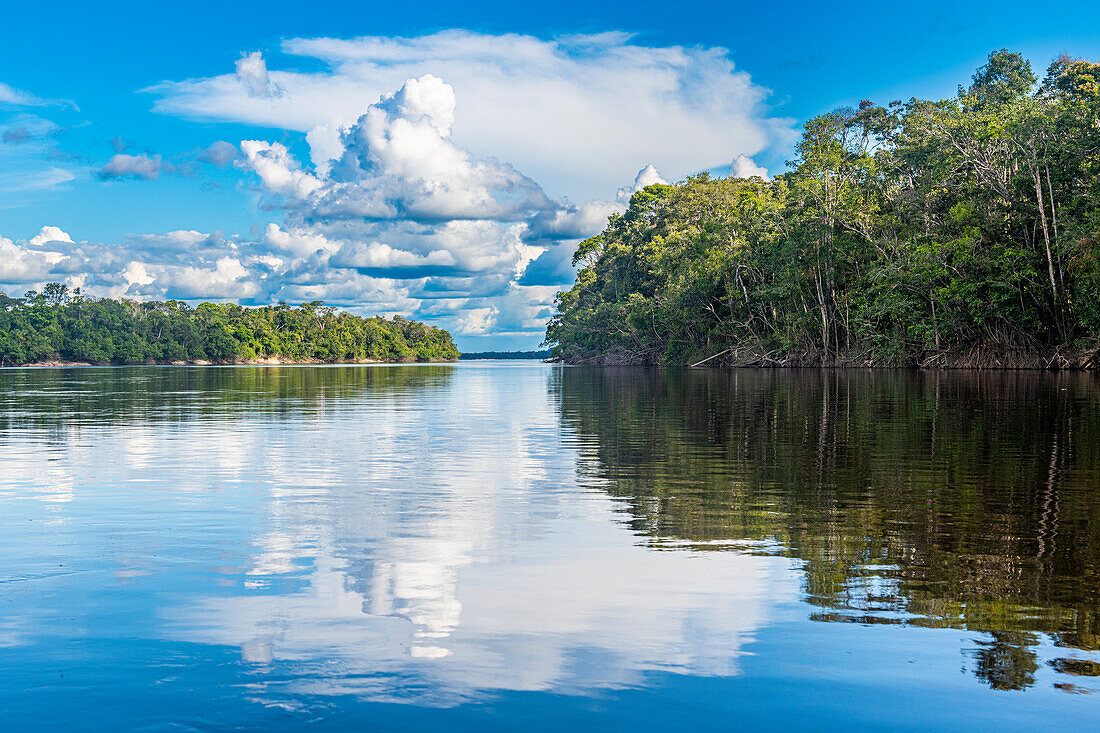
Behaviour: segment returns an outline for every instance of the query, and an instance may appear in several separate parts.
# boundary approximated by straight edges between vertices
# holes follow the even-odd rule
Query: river
[[[448,365],[0,369],[0,706],[8,728],[122,729],[327,728],[491,730],[747,728],[926,730],[1088,728],[1100,712],[1100,379],[1073,373],[605,369],[522,362],[465,362]]]

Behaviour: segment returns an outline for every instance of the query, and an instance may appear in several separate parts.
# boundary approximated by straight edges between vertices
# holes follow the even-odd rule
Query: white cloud
[[[14,283],[77,282],[92,295],[140,299],[233,300],[249,304],[321,300],[364,314],[404,314],[471,336],[504,332],[539,341],[556,289],[573,276],[568,260],[576,240],[601,230],[610,214],[624,209],[622,201],[594,201],[581,205],[551,201],[535,182],[506,163],[480,159],[454,142],[450,134],[461,117],[454,90],[439,78],[427,75],[403,82],[395,92],[380,97],[349,123],[331,123],[326,129],[333,134],[309,136],[312,167],[304,166],[283,142],[242,140],[237,168],[251,172],[267,208],[284,210],[283,222],[267,224],[261,236],[251,239],[187,229],[128,237],[117,243],[75,242],[57,227],[46,227],[27,244],[10,243],[13,263],[0,285],[18,293]],[[157,158],[119,153],[100,175],[150,177],[167,166]],[[226,144],[208,148],[212,163],[238,153]],[[652,165],[636,174],[633,189],[659,178]]]
[[[478,308],[467,308],[456,320],[456,333],[465,335],[474,334],[484,334],[492,328],[495,324],[497,312],[496,308],[490,306]]]
[[[607,224],[607,220],[610,215],[623,212],[626,207],[622,200],[610,201],[597,201],[588,202],[580,206],[564,205],[542,215],[535,217],[533,221],[533,233],[555,239],[571,239],[589,236],[603,229]]]
[[[267,66],[260,52],[252,52],[241,57],[236,63],[236,75],[247,96],[254,98],[267,98],[276,97],[281,94],[281,90],[269,77]]]
[[[305,199],[322,185],[315,176],[301,170],[299,164],[289,153],[287,147],[281,144],[254,140],[245,140],[240,144],[246,160],[242,165],[256,172],[260,177],[265,187],[272,193],[288,196],[295,199]]]
[[[44,280],[57,264],[65,260],[65,255],[56,252],[32,250],[14,243],[11,239],[0,237],[0,282],[19,285]]]
[[[617,193],[617,200],[624,202],[628,202],[633,194],[653,184],[667,184],[668,182],[661,176],[656,167],[652,164],[648,164],[637,173],[634,180],[633,186],[620,188]]]
[[[770,117],[764,103],[768,91],[754,84],[748,74],[736,69],[725,48],[651,47],[636,44],[625,33],[564,37],[548,40],[515,34],[492,35],[461,31],[446,31],[416,38],[290,39],[282,45],[286,53],[323,61],[329,68],[312,72],[284,71],[275,74],[283,94],[278,97],[251,97],[236,74],[162,84],[150,90],[158,94],[156,110],[197,118],[249,123],[303,132],[337,123],[346,125],[359,118],[364,108],[408,79],[432,74],[445,80],[462,102],[452,128],[454,143],[481,156],[506,160],[541,183],[553,196],[568,195],[577,200],[607,198],[647,160],[673,178],[719,166],[739,153],[752,155],[775,142],[791,139],[791,122]],[[311,134],[311,144],[324,133]]]
[[[145,154],[133,155],[120,153],[113,156],[108,163],[97,172],[97,176],[103,180],[112,180],[130,178],[149,180],[158,178],[164,165],[160,155],[149,156]]]
[[[759,177],[765,180],[769,180],[768,171],[766,168],[757,165],[752,158],[740,153],[734,160],[731,166],[730,178],[742,178]]]
[[[429,75],[405,81],[396,92],[384,95],[349,124],[333,124],[308,137],[314,169],[309,171],[280,143],[254,140],[241,143],[245,158],[238,165],[255,173],[269,206],[286,209],[284,224],[268,224],[261,245],[290,259],[280,264],[279,278],[296,281],[290,292],[331,301],[347,289],[339,283],[352,276],[392,280],[405,298],[416,298],[412,317],[426,317],[464,333],[483,333],[495,323],[524,323],[535,339],[541,326],[526,315],[545,311],[554,293],[518,284],[532,264],[561,241],[599,231],[609,213],[623,208],[615,202],[578,206],[551,202],[536,184],[507,164],[476,159],[449,138],[456,119],[457,100],[451,87],[436,77]],[[569,278],[556,263],[539,278]]]
[[[342,260],[344,266],[362,270],[386,270],[406,268],[439,267],[449,268],[456,264],[455,256],[444,250],[434,250],[425,255],[420,255],[402,250],[395,249],[383,243],[372,242],[368,244],[355,243],[344,248]]]
[[[668,182],[661,176],[659,172],[653,164],[649,164],[639,171],[635,177],[634,190],[638,191],[655,184],[667,184]]]
[[[283,210],[283,218],[252,239],[187,230],[128,238],[120,243],[46,243],[56,263],[24,258],[20,278],[56,279],[82,277],[93,294],[139,298],[228,299],[253,304],[318,299],[362,313],[402,313],[466,335],[518,334],[536,344],[552,308],[554,292],[572,279],[571,255],[577,240],[601,231],[610,215],[623,210],[631,194],[647,185],[719,165],[723,159],[756,152],[787,132],[787,122],[767,118],[763,91],[733,65],[724,49],[639,46],[622,33],[546,40],[514,35],[494,36],[455,31],[411,39],[291,40],[284,51],[322,60],[329,68],[318,72],[270,71],[259,52],[242,56],[233,75],[159,85],[157,109],[198,118],[262,124],[304,134],[309,157],[298,153],[293,136],[241,141],[239,148],[221,140],[193,154],[197,159],[250,172],[265,210]],[[174,168],[158,156],[118,153],[99,172],[99,178],[154,178]]]
[[[268,157],[278,157],[277,165],[267,160],[255,160],[252,150],[245,148],[249,163],[271,191],[306,199],[314,216],[326,218],[407,219],[437,221],[460,219],[516,220],[551,205],[537,184],[505,163],[478,160],[451,140],[450,133],[455,117],[456,98],[450,86],[436,77],[429,75],[407,81],[394,93],[385,95],[349,125],[339,128],[339,145],[328,135],[312,137],[331,160],[318,171],[324,182],[297,172],[298,164],[287,157],[285,148],[275,144]],[[295,175],[309,185],[298,185]],[[321,156],[315,151],[312,156],[315,161]],[[251,140],[248,145],[262,145]]]
[[[290,231],[284,231],[276,224],[267,224],[265,235],[266,241],[275,249],[305,258],[315,254],[323,256],[331,255],[341,248],[342,244],[330,240],[321,234],[302,229]]]
[[[69,235],[58,227],[54,226],[43,226],[38,234],[31,238],[27,243],[33,246],[40,246],[50,242],[59,242],[72,244],[74,242]]]
[[[47,106],[66,107],[76,110],[80,110],[73,100],[59,99],[44,99],[27,92],[12,87],[6,83],[0,82],[0,104],[22,107],[43,107]]]
[[[67,100],[63,101],[48,100],[40,98],[27,92],[14,88],[7,84],[0,82],[0,104],[6,104],[16,106],[41,106],[56,105],[71,106],[76,107],[73,103]]]
[[[221,241],[219,235],[212,235],[193,230],[174,230],[163,234],[151,235],[140,235],[129,238],[133,242],[139,244],[141,248],[153,250],[163,250],[186,257],[187,251],[201,245],[218,245]]]
[[[122,275],[129,285],[148,286],[155,282],[156,278],[148,272],[144,264],[137,262],[132,262],[122,271]]]
[[[174,267],[170,266],[159,268],[159,276],[166,285],[169,292],[178,292],[192,298],[246,298],[260,293],[260,284],[246,279],[250,273],[237,258],[228,256],[217,259],[212,267]]]
[[[29,240],[18,243],[8,238],[0,238],[0,291],[17,294],[50,281],[68,282],[95,296],[161,300],[171,298],[194,301],[205,299],[235,301],[247,304],[264,304],[284,300],[295,303],[320,299],[370,315],[377,313],[415,315],[422,301],[409,295],[409,285],[397,280],[370,277],[353,269],[329,267],[329,257],[344,245],[307,232],[283,230],[273,225],[257,242],[188,230],[129,237],[118,243],[76,242],[59,228],[48,226]]]

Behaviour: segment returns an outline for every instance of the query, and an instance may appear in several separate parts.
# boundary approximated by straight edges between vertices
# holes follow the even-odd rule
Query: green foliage
[[[573,261],[580,268],[575,286],[557,296],[558,312],[548,326],[546,342],[563,359],[685,364],[728,349],[726,359],[738,363],[845,363],[916,364],[983,354],[1024,358],[1096,342],[1100,327],[1100,64],[1063,57],[1052,63],[1041,85],[1025,58],[1004,50],[995,52],[956,99],[859,106],[822,115],[807,122],[789,171],[773,181],[692,177],[674,186],[651,186],[635,194],[625,214],[610,217],[606,231],[582,243]]]
[[[0,365],[14,365],[58,360],[97,363],[133,364],[207,360],[224,364],[258,358],[274,358],[306,362],[375,361],[449,361],[459,358],[449,332],[399,317],[364,318],[341,312],[318,301],[293,308],[286,305],[252,308],[231,304],[204,303],[194,308],[180,301],[152,302],[87,298],[56,283],[49,283],[41,293],[29,292],[21,299],[0,294]]]

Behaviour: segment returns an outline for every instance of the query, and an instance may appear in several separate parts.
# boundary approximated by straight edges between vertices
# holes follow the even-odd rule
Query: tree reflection
[[[973,652],[975,664],[974,673],[977,678],[987,683],[991,688],[999,690],[1022,690],[1035,683],[1035,671],[1039,668],[1033,648],[1039,642],[1036,634],[994,631],[990,635],[990,639],[977,642],[978,646]]]
[[[396,404],[409,395],[446,387],[453,380],[453,365],[295,366],[162,367],[18,368],[0,369],[0,439],[19,430],[56,432],[59,443],[71,432],[95,425],[129,425],[142,422],[157,423],[229,418],[307,416],[354,409],[364,400],[390,400]]]
[[[731,547],[717,540],[751,540],[757,552],[780,552],[802,561],[804,599],[822,609],[812,617],[830,622],[887,623],[964,629],[988,633],[971,652],[974,675],[996,689],[1022,689],[1035,683],[1040,633],[1063,647],[1096,651],[1100,644],[1100,386],[1093,376],[1067,374],[754,370],[714,371],[576,368],[560,370],[552,385],[563,425],[581,440],[583,476],[623,502],[632,530],[657,542],[671,537],[704,551]]]

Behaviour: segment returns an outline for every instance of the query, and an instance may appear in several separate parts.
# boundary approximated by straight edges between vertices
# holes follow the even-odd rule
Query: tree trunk
[[[1058,235],[1057,226],[1057,216],[1055,206],[1055,202],[1052,185],[1049,167],[1049,163],[1045,167],[1047,186],[1051,209],[1052,229],[1053,236],[1056,240]]]
[[[930,294],[930,298],[932,314],[932,319],[934,331],[934,341],[938,353],[941,348],[936,311],[934,295]]]
[[[1051,244],[1040,177],[1037,165],[1032,170],[1037,203],[1039,208],[1040,220],[1044,239],[1045,249],[1048,265],[1048,272],[1055,304],[1057,306],[1059,299],[1054,266],[1051,248]]]
[[[828,358],[830,336],[827,309],[820,268],[816,273],[815,282],[821,320],[823,329],[822,336],[822,342],[825,352],[824,357]]]

